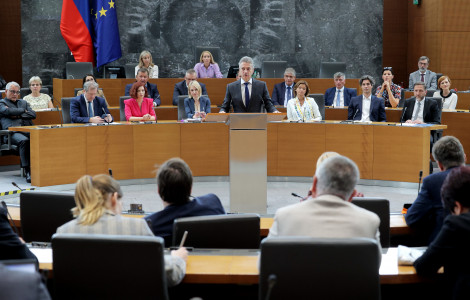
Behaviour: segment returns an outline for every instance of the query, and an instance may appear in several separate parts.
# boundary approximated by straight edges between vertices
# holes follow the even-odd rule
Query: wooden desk
[[[119,106],[119,97],[124,95],[125,87],[127,84],[135,82],[135,79],[98,79],[98,82],[103,91],[110,106]],[[197,80],[206,85],[211,104],[219,106],[221,105],[225,96],[227,84],[234,82],[235,78],[205,78]],[[53,78],[54,95],[53,95],[55,103],[60,103],[61,97],[74,97],[74,89],[82,87],[82,79],[65,79]],[[157,79],[149,79],[150,83],[156,84],[160,94],[161,101],[161,105],[172,105],[173,93],[175,84],[185,79],[182,78],[161,78]],[[324,94],[327,89],[334,86],[334,79],[307,78],[306,81],[308,82],[311,93],[319,93]],[[266,82],[268,90],[271,96],[275,84],[283,82],[282,78],[263,78],[259,80]],[[346,86],[350,88],[359,88],[358,83],[358,79],[348,79]]]
[[[462,144],[467,157],[470,157],[470,132],[468,124],[470,124],[470,112],[466,111],[461,112],[444,110],[441,116],[441,123],[447,126],[447,129],[443,133],[444,136],[454,136],[458,138]],[[337,108],[327,107],[325,110],[325,116],[327,120],[347,120],[347,108]],[[402,114],[402,108],[386,108],[386,117],[388,122],[399,122]],[[463,94],[464,95],[469,95],[469,107],[470,105],[470,93]]]
[[[406,235],[411,233],[410,229],[407,225],[404,218],[402,214],[390,214],[390,235]],[[273,217],[261,217],[260,224],[260,235],[263,239],[265,237],[269,234],[269,230],[272,226],[273,222]],[[18,228],[21,230],[21,225],[20,210],[19,206],[8,206],[9,211],[16,226]],[[145,217],[145,215],[138,214],[134,215],[126,215],[128,214],[122,216],[130,217],[141,218]]]
[[[258,284],[259,278],[258,263],[259,251],[235,250],[219,250],[207,251],[207,255],[202,249],[196,251],[188,256],[186,273],[182,283],[203,284]],[[413,266],[398,266],[397,259],[397,248],[389,248],[387,253],[382,255],[382,259],[379,272],[381,284],[404,284],[417,283],[430,280],[417,275]],[[31,250],[38,258],[41,270],[47,270],[52,271],[52,249],[45,249],[31,248]]]
[[[106,173],[109,168],[113,169],[116,179],[153,178],[155,166],[172,157],[180,157],[186,161],[191,168],[194,176],[227,176],[229,172],[229,158],[228,153],[229,127],[222,123],[202,123],[196,124],[182,123],[134,124],[123,123],[107,126],[87,126],[72,124],[60,128],[12,127],[11,130],[30,132],[32,185],[37,186],[45,186],[74,183],[84,174]],[[423,169],[423,176],[428,175],[430,129],[445,128],[447,126],[416,127],[387,126],[387,124],[342,124],[337,122],[315,123],[268,123],[268,145],[267,149],[268,169],[268,176],[313,176],[315,170],[313,162],[325,151],[336,151],[354,160],[359,168],[362,179],[386,180],[412,182],[418,182],[417,174]],[[407,149],[407,155],[403,155],[403,149]]]

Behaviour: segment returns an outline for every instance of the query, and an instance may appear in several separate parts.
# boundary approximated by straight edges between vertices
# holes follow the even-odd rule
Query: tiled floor
[[[394,182],[386,182],[362,180],[357,188],[357,190],[363,193],[368,197],[384,197],[390,201],[390,208],[391,212],[400,212],[404,203],[412,203],[416,197],[418,188],[418,184]],[[268,214],[274,214],[277,209],[289,204],[297,203],[299,200],[291,195],[292,192],[305,196],[312,183],[312,179],[303,177],[291,177],[273,178],[269,177],[267,185],[268,194],[267,209]],[[125,210],[129,209],[131,203],[142,203],[144,211],[149,212],[154,212],[162,209],[162,203],[158,194],[155,179],[144,179],[142,180],[124,180],[120,181],[124,195],[123,202]],[[229,193],[229,177],[196,177],[194,182],[192,195],[196,196],[208,193],[213,193],[219,196],[226,210],[230,212]],[[26,183],[25,179],[20,177],[19,167],[12,167],[8,168],[2,167],[0,170],[0,192],[4,192],[18,190],[10,182],[16,182],[23,190],[32,186]],[[37,188],[41,190],[70,191],[74,191],[74,184],[55,186]],[[7,204],[19,204],[19,196],[15,194],[11,195],[1,196],[0,200],[4,200]]]

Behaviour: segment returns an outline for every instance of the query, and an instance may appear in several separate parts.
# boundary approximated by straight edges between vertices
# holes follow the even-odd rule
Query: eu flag
[[[63,0],[62,12],[60,29],[62,34],[77,62],[95,62],[98,69],[103,65],[118,59],[122,56],[116,10],[116,3],[112,0]]]

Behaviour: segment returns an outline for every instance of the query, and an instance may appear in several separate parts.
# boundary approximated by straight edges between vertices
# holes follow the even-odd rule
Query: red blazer
[[[142,108],[140,109],[138,104],[136,100],[132,98],[130,99],[124,100],[125,106],[125,114],[127,122],[131,117],[143,117],[143,115],[148,114],[153,115],[156,119],[156,116],[153,107],[153,100],[150,98],[144,98],[142,104]]]

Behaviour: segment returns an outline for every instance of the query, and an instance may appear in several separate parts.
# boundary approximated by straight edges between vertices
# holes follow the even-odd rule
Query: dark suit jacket
[[[85,99],[83,94],[76,97],[71,100],[70,108],[70,112],[71,118],[72,123],[88,123],[89,121],[86,99]],[[101,116],[104,114],[103,109],[105,110],[107,114],[110,114],[104,98],[96,97],[93,101],[93,110],[94,116]]]
[[[336,87],[332,87],[332,88],[327,89],[324,96],[325,106],[332,106],[335,100],[336,96]],[[349,106],[351,98],[356,97],[357,95],[356,91],[357,90],[344,87],[344,106]]]
[[[29,258],[36,259],[35,255],[31,252],[25,244],[21,242],[17,235],[13,230],[8,220],[7,215],[7,211],[2,207],[0,207],[0,260],[17,259],[24,259]]]
[[[34,110],[32,110],[28,102],[19,98],[16,102],[16,104],[9,100],[5,98],[0,100],[0,115],[1,129],[7,129],[14,126],[29,126],[34,124],[31,120],[36,118],[36,114]]]
[[[195,198],[191,201],[182,205],[170,205],[166,207],[161,211],[152,214],[144,218],[151,222],[150,228],[156,236],[164,238],[166,247],[172,244],[173,225],[173,221],[178,218],[197,216],[212,215],[225,214],[225,211],[218,197],[214,194],[209,194]]]
[[[178,104],[178,100],[179,96],[185,95],[183,96],[188,96],[188,91],[185,80],[182,81],[177,83],[176,83],[174,87],[173,100],[173,105],[177,106]],[[207,92],[205,84],[198,82],[200,84],[202,92],[202,95],[207,95]]]
[[[449,290],[447,293],[449,295],[448,299],[468,299],[470,294],[470,261],[467,256],[470,251],[470,217],[470,212],[457,215],[450,215],[445,218],[443,226],[437,237],[431,244],[423,255],[414,262],[414,267],[419,275],[425,275],[434,276],[443,265],[444,271]]]
[[[262,104],[264,104],[266,111],[272,113],[276,110],[270,98],[268,90],[265,82],[252,79],[252,91],[251,93],[249,107],[247,108],[243,102],[241,91],[241,79],[227,85],[226,94],[221,109],[226,112],[230,112],[230,107],[233,106],[234,113],[248,113],[246,112],[261,113]]]
[[[422,186],[416,199],[406,213],[405,218],[407,225],[414,229],[416,229],[419,235],[421,235],[423,241],[428,245],[435,239],[442,227],[444,217],[449,213],[444,210],[441,200],[441,188],[443,183],[451,169],[449,169],[442,172],[432,174],[424,178]]]
[[[51,299],[46,287],[42,282],[39,273],[31,273],[14,270],[10,270],[3,266],[0,261],[0,278],[3,278],[0,281],[0,299],[31,299],[42,300]]]
[[[284,105],[285,101],[291,100],[289,99],[285,100],[286,86],[285,82],[281,82],[283,83],[279,83],[274,86],[272,96],[272,101],[274,105]],[[295,81],[292,86],[292,98],[294,93],[293,88],[295,84]]]
[[[374,122],[385,122],[386,120],[385,108],[384,101],[375,96],[371,96],[370,116],[370,120]],[[361,95],[356,97],[351,98],[348,108],[348,120],[352,120],[354,115],[354,120],[361,120],[362,116],[362,108],[363,96]]]
[[[159,106],[161,105],[161,101],[159,92],[156,84],[152,84],[149,82],[147,82],[146,86],[148,94],[148,97],[153,99],[153,102],[157,105],[155,106]],[[125,96],[130,96],[129,93],[133,83],[126,85],[125,90]]]
[[[426,97],[424,105],[423,114],[423,122],[427,123],[436,124],[440,124],[440,117],[438,105],[434,100]],[[405,114],[403,116],[403,121],[411,120],[413,115],[414,107],[416,102],[416,98],[414,96],[413,98],[407,99],[404,104],[404,109],[406,108]]]
[[[187,118],[192,118],[195,113],[195,109],[194,100],[193,98],[185,98],[184,101],[185,113],[186,111]],[[200,111],[205,111],[203,112],[210,113],[211,111],[210,105],[211,106],[209,98],[204,97],[200,97],[199,99],[200,103]]]

